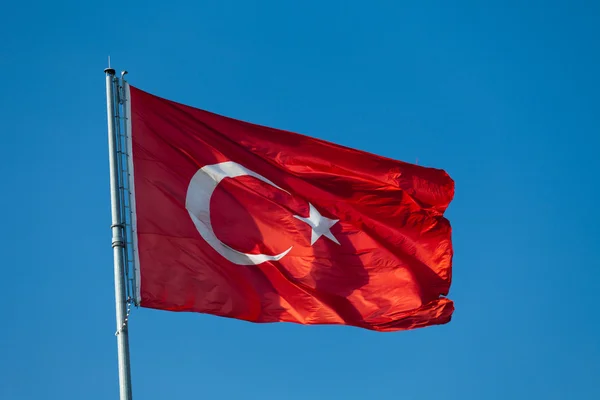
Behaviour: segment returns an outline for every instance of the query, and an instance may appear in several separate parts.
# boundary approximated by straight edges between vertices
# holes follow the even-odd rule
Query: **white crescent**
[[[212,227],[210,215],[210,204],[212,195],[218,184],[225,178],[234,178],[242,176],[252,176],[282,191],[287,192],[269,180],[237,163],[230,161],[216,164],[206,165],[196,172],[189,184],[186,197],[186,207],[192,220],[203,239],[216,251],[222,256],[231,262],[238,265],[256,265],[268,261],[276,261],[281,259],[290,251],[292,247],[281,253],[275,255],[243,253],[228,246],[217,238]]]

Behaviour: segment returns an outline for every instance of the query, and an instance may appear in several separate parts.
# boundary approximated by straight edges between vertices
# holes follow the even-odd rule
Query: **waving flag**
[[[134,231],[137,260],[137,301],[144,307],[166,310],[198,312],[256,322],[291,322],[305,324],[344,324],[380,331],[393,331],[446,323],[451,319],[454,304],[446,296],[450,288],[452,261],[451,227],[443,214],[454,196],[454,182],[444,171],[396,161],[298,134],[243,122],[166,100],[128,86],[134,202]]]

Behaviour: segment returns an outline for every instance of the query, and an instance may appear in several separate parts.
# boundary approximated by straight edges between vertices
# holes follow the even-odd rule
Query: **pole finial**
[[[103,71],[107,74],[111,75],[115,75],[115,71],[112,67],[111,69],[111,60],[109,55],[108,57],[108,68],[107,68]]]

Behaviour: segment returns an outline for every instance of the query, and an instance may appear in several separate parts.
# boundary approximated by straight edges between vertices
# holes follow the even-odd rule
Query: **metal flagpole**
[[[108,134],[110,173],[111,212],[112,218],[112,245],[114,256],[114,275],[115,291],[118,358],[118,363],[120,394],[120,400],[131,400],[132,396],[130,366],[128,332],[126,321],[126,314],[127,298],[124,274],[125,274],[124,256],[125,244],[123,239],[124,221],[121,221],[120,195],[119,190],[117,142],[115,123],[115,87],[116,81],[114,68],[105,68],[106,80],[107,110],[108,122]]]

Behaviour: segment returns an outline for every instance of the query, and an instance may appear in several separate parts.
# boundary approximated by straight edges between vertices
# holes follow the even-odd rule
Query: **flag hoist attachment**
[[[106,81],[109,157],[112,229],[112,244],[114,259],[114,272],[116,315],[116,333],[118,349],[118,361],[120,396],[120,400],[132,400],[128,330],[128,320],[132,304],[137,305],[133,224],[134,219],[132,203],[132,178],[129,166],[129,130],[127,88],[127,83],[124,79],[125,71],[121,74],[121,78],[115,77],[115,70],[111,68],[105,69]]]

